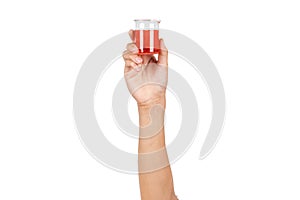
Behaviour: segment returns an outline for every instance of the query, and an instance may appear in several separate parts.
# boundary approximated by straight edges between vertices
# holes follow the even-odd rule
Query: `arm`
[[[123,53],[123,57],[125,62],[124,75],[128,89],[131,94],[137,102],[139,114],[139,145],[138,150],[139,178],[141,197],[142,200],[177,200],[174,191],[172,174],[165,145],[164,121],[165,107],[166,106],[165,95],[167,85],[168,73],[168,52],[163,40],[160,40],[160,52],[158,56],[158,61],[153,55],[138,55],[138,50],[134,42],[129,43]],[[134,41],[134,32],[130,30],[129,34],[132,40]]]
[[[142,105],[138,105],[139,115],[140,132],[139,147],[139,175],[140,189],[142,200],[177,200],[174,191],[172,174],[167,155],[165,143],[164,126],[163,128],[164,120],[165,96],[152,103]],[[157,127],[149,129],[142,128],[149,124],[151,120]],[[154,106],[158,106],[153,109],[149,117],[150,109]],[[156,154],[151,154],[151,152],[161,152]],[[152,171],[151,169],[161,168],[155,171]],[[152,172],[144,173],[148,171],[146,170],[151,170]],[[144,155],[149,155],[146,159]],[[157,122],[153,122],[154,119]]]

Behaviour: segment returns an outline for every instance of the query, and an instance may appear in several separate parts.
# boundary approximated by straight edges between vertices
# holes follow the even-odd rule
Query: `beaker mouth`
[[[154,19],[134,19],[135,22],[155,22],[160,23],[161,21],[162,20]]]

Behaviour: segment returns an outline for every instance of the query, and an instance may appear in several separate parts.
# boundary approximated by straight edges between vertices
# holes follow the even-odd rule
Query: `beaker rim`
[[[162,20],[154,19],[134,19],[135,22],[145,21],[146,22],[155,22],[160,23],[161,21]]]

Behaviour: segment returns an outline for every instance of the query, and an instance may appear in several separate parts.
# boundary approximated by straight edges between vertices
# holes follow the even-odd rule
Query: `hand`
[[[123,57],[125,62],[124,75],[128,89],[131,94],[139,105],[145,105],[154,103],[160,101],[165,98],[165,94],[167,85],[168,73],[168,51],[162,39],[160,39],[160,52],[158,56],[158,60],[152,55],[138,55],[138,48],[134,42],[127,44],[126,50],[123,53]],[[134,32],[130,29],[129,34],[132,41],[134,40]]]

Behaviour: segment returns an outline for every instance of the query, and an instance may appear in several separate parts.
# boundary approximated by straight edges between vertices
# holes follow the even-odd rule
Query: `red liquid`
[[[158,54],[159,52],[160,47],[159,42],[159,32],[158,30],[135,30],[135,41],[137,46],[139,50],[139,54],[143,55],[148,54]],[[150,32],[152,31],[152,33]]]

